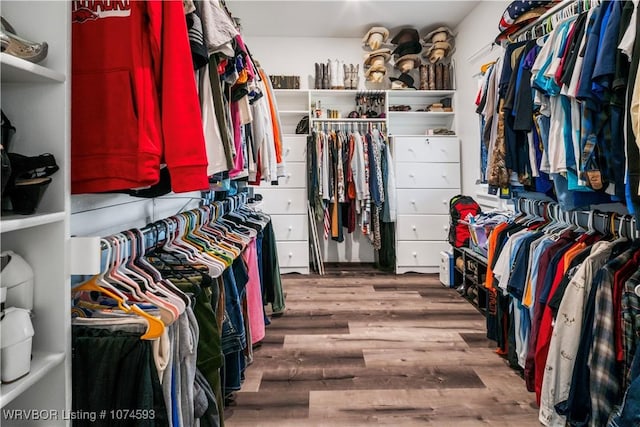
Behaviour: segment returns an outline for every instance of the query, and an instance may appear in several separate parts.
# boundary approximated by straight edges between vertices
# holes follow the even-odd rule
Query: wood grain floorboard
[[[441,366],[437,367],[415,367],[409,372],[403,367],[361,368],[350,367],[340,368],[299,368],[263,371],[262,380],[260,390],[266,392],[276,392],[292,389],[301,391],[334,390],[369,390],[379,388],[390,390],[401,390],[406,389],[408,384],[417,389],[446,388],[485,388],[484,384],[471,368],[456,366]]]
[[[368,266],[336,266],[324,277],[293,275],[282,276],[287,306],[284,316],[273,319],[262,345],[254,350],[254,362],[248,367],[242,389],[233,405],[225,409],[225,426],[230,427],[243,426],[350,427],[379,425],[405,427],[413,426],[462,427],[470,426],[519,427],[538,426],[535,396],[527,392],[523,381],[494,350],[496,344],[486,338],[486,323],[484,317],[454,290],[442,286],[435,275],[408,275],[369,274]]]

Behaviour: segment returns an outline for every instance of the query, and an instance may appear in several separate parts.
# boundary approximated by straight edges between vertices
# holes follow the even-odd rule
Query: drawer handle
[[[414,152],[414,149],[410,147],[409,149],[408,147],[408,151],[410,152]]]
[[[448,230],[450,228],[448,227],[450,226],[447,225],[443,226],[444,231],[445,230]]]
[[[288,153],[292,150],[288,147],[287,146],[286,153]]]
[[[448,201],[444,200],[441,202],[445,205],[448,203],[446,202]]]
[[[410,173],[409,176],[410,177],[412,178],[416,176],[412,173]]]
[[[287,202],[290,206],[292,204],[292,200],[288,200]]]
[[[292,258],[293,257],[293,253],[291,252],[288,254],[289,258]]]
[[[414,258],[417,257],[417,252],[413,252],[412,254]]]
[[[289,231],[293,230],[293,226],[289,226],[288,229]]]
[[[447,176],[446,173],[443,173],[441,176],[444,178],[448,177]]]
[[[286,177],[289,178],[291,177],[291,173],[287,173]]]
[[[417,229],[418,228],[414,225],[413,224],[412,228],[415,232]]]
[[[430,139],[428,138],[426,138],[425,141],[427,144],[430,144]]]
[[[416,201],[415,200],[411,200],[411,204],[415,205],[416,203]]]

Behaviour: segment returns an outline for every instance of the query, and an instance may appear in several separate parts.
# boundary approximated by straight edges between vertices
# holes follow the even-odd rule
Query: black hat
[[[398,77],[390,77],[391,82],[392,81],[399,81],[403,83],[409,88],[416,89],[414,86],[414,79],[407,73],[403,73]]]
[[[406,42],[413,41],[419,41],[420,37],[418,31],[413,28],[404,28],[391,40],[391,44],[396,44],[398,45]]]
[[[410,41],[398,45],[397,48],[392,53],[400,57],[410,54],[421,54],[423,46],[417,41]]]

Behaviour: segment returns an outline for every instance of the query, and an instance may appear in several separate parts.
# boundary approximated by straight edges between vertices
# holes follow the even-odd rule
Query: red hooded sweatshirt
[[[169,169],[173,191],[180,192],[208,189],[207,164],[201,116],[182,1],[74,0],[72,7],[72,120],[71,170],[72,194],[102,192],[149,186],[158,182],[160,163],[166,163]]]

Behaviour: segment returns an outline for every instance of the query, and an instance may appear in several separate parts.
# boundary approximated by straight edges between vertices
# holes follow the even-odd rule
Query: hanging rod
[[[526,25],[522,28],[517,31],[513,34],[509,36],[509,40],[515,40],[519,36],[540,23],[546,19],[554,15],[560,11],[571,5],[579,3],[580,0],[564,0],[555,6],[551,8],[546,12],[534,21]]]

